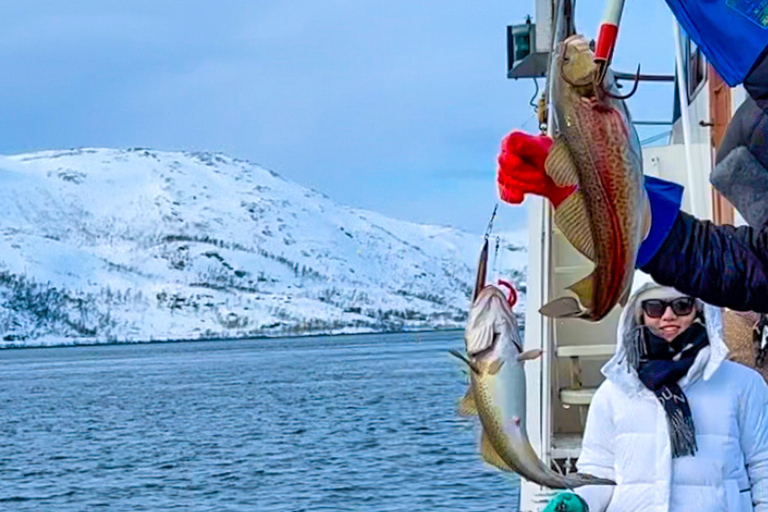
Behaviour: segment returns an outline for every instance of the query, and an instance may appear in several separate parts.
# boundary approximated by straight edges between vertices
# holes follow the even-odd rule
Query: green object
[[[567,492],[562,492],[558,494],[550,501],[542,512],[588,512],[588,507],[585,501],[579,496],[573,493]]]
[[[755,23],[759,26],[764,29],[768,28],[768,0],[727,0],[726,4]]]

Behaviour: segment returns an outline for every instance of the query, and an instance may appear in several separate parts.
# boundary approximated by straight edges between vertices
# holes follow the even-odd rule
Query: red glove
[[[498,158],[497,184],[500,198],[507,203],[520,204],[523,200],[526,193],[530,193],[546,197],[555,208],[571,194],[576,190],[577,186],[559,186],[546,174],[544,165],[549,151],[552,145],[552,139],[545,135],[533,136],[523,132],[513,131],[503,139],[501,151]]]

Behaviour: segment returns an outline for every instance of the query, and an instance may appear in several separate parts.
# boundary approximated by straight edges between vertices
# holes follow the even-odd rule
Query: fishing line
[[[537,117],[537,113],[533,113],[521,126],[520,124],[520,129],[523,130],[524,130],[527,125],[533,120]]]
[[[487,241],[492,231],[493,223],[497,213],[498,205],[498,201],[495,205],[491,216],[486,230],[484,235],[484,239]]]
[[[499,273],[503,273],[504,269],[503,262],[504,255],[504,251],[500,251],[502,252],[499,252]],[[499,251],[499,245],[502,237],[497,238],[497,249],[495,250]]]

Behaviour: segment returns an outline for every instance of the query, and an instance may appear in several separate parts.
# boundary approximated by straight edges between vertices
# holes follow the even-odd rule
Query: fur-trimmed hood
[[[616,338],[617,348],[615,354],[602,368],[602,372],[605,377],[618,385],[630,394],[634,394],[645,388],[637,376],[637,371],[630,363],[630,354],[633,334],[639,326],[640,308],[639,296],[655,288],[662,288],[662,286],[654,282],[645,274],[638,271],[635,276],[634,290],[620,317]],[[680,382],[681,388],[700,378],[708,380],[727,357],[728,350],[722,335],[722,315],[720,309],[697,300],[697,305],[702,312],[709,339],[709,346],[701,350],[688,373]]]

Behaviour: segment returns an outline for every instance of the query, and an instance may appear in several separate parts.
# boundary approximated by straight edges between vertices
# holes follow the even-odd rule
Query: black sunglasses
[[[678,316],[685,316],[689,314],[693,311],[695,304],[695,300],[690,297],[681,297],[668,301],[657,299],[649,299],[642,302],[641,305],[642,309],[649,318],[661,318],[668,307],[671,307],[674,314]]]

